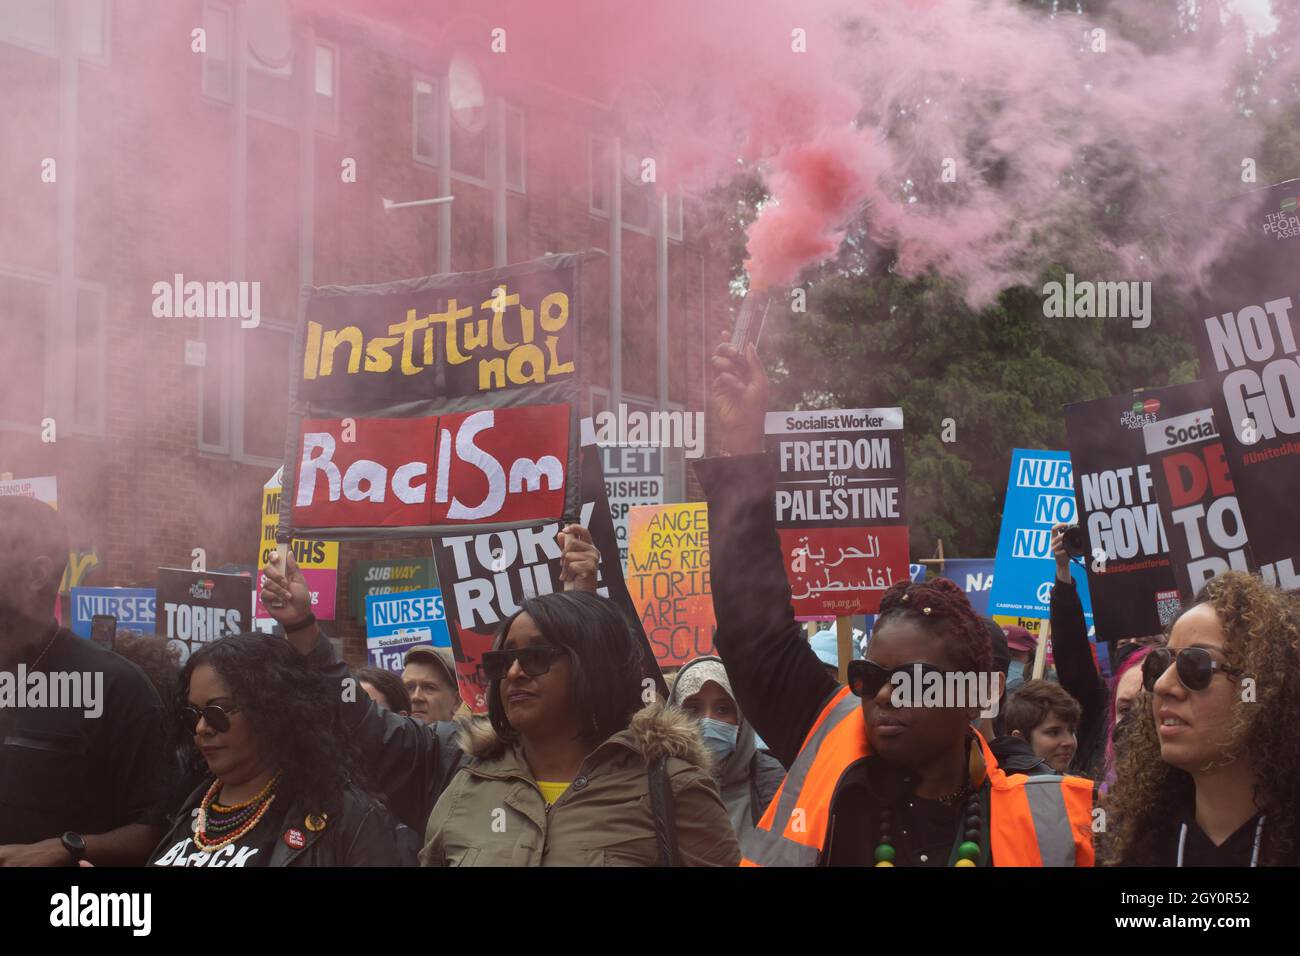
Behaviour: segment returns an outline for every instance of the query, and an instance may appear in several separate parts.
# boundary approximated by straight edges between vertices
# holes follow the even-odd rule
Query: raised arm
[[[716,647],[731,680],[739,708],[783,766],[789,767],[821,710],[838,686],[814,654],[793,614],[788,583],[775,522],[773,465],[763,449],[763,423],[767,401],[767,378],[752,344],[743,356],[725,342],[714,352],[713,414],[722,439],[722,456],[695,462],[695,471],[708,500],[711,581],[717,626]]]

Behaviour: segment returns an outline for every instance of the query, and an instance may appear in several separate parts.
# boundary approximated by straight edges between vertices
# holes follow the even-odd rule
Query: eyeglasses
[[[848,685],[852,693],[861,698],[874,698],[886,683],[891,683],[893,674],[900,672],[914,673],[917,667],[923,673],[947,674],[943,669],[933,664],[921,662],[907,663],[888,670],[875,662],[864,660],[854,660],[849,663],[847,671]]]
[[[204,720],[213,730],[219,733],[227,732],[231,727],[230,716],[240,711],[237,706],[226,709],[216,705],[209,705],[202,708],[188,706],[182,709],[181,714],[182,719],[191,732],[196,732],[200,718]]]
[[[1148,691],[1154,691],[1155,684],[1173,662],[1179,680],[1187,690],[1202,691],[1208,687],[1215,672],[1219,671],[1229,676],[1239,676],[1243,671],[1219,662],[1213,658],[1208,650],[1198,647],[1190,647],[1175,651],[1162,647],[1151,651],[1142,662],[1143,687]]]
[[[522,648],[489,651],[482,654],[481,662],[485,676],[491,681],[500,681],[506,676],[514,662],[518,661],[523,672],[529,677],[537,677],[548,673],[554,661],[568,654],[564,648],[548,645],[536,645]]]

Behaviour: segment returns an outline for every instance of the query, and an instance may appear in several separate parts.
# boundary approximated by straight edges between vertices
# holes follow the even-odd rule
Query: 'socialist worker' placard
[[[777,468],[775,501],[777,524],[797,617],[840,616],[877,612],[883,592],[895,582],[908,580],[909,568],[903,461],[903,416],[901,408],[862,409],[767,413],[766,421],[767,449]]]
[[[290,421],[285,450],[285,486],[277,536],[325,539],[401,537],[467,526],[509,527],[576,514],[579,508],[577,391],[580,378],[580,254],[551,256],[509,267],[371,285],[314,288],[308,296],[296,342],[297,374],[290,384]]]

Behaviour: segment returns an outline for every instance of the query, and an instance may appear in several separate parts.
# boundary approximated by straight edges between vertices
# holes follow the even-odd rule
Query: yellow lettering
[[[322,326],[318,323],[309,320],[305,346],[303,374],[305,379],[310,380],[315,379],[317,375],[318,364],[320,360],[320,350]]]
[[[447,360],[449,364],[457,365],[468,361],[470,356],[461,352],[456,339],[456,328],[458,320],[472,316],[473,310],[472,306],[467,306],[462,309],[457,309],[457,300],[453,298],[448,300],[448,307],[445,312],[431,314],[427,318],[431,324],[442,323],[446,325],[445,339],[447,350]]]
[[[373,339],[367,344],[366,351],[365,371],[382,373],[390,371],[392,367],[392,358],[386,349],[400,341],[395,337],[381,337]],[[408,353],[403,352],[403,370],[405,373],[405,361]]]
[[[479,371],[479,380],[478,387],[480,391],[505,387],[506,377],[505,359],[498,357],[497,358],[480,360]]]
[[[360,329],[355,326],[348,326],[340,330],[328,330],[324,332],[323,353],[320,368],[320,376],[327,376],[333,373],[334,353],[340,343],[347,343],[351,348],[349,355],[347,373],[354,374],[360,370],[363,338]]]
[[[400,334],[402,338],[401,368],[404,375],[413,375],[421,369],[412,363],[413,337],[415,332],[425,327],[429,324],[431,317],[417,318],[415,309],[409,309],[403,322],[390,325],[388,329],[390,334]]]
[[[565,292],[554,292],[544,297],[540,305],[540,323],[543,329],[548,332],[558,332],[566,325],[569,315],[569,298]],[[552,308],[556,310],[552,315]]]
[[[547,348],[550,358],[550,362],[547,373],[552,376],[574,373],[574,365],[572,361],[559,363],[556,351],[559,337],[554,335],[547,335],[546,340]]]
[[[545,382],[545,357],[541,349],[532,343],[516,347],[509,355],[507,363],[507,376],[512,384],[523,384],[530,381],[539,384]],[[524,373],[525,362],[532,366],[532,371],[530,375]]]

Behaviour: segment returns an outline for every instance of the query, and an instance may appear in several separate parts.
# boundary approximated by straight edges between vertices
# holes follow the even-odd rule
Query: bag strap
[[[659,855],[659,866],[668,867],[680,866],[676,837],[675,814],[675,804],[666,768],[666,757],[661,757],[652,763],[649,769],[649,793]]]

